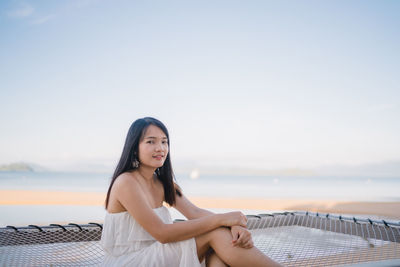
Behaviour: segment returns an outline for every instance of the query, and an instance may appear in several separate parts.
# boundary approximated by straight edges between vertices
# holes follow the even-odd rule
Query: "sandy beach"
[[[400,202],[350,202],[331,200],[278,199],[252,198],[232,198],[198,197],[189,197],[190,200],[198,206],[204,208],[229,209],[264,210],[269,211],[294,211],[299,210],[326,213],[355,214],[382,216],[396,220],[400,220]],[[98,192],[75,192],[53,191],[5,190],[0,190],[0,205],[66,205],[89,206],[101,206],[104,204],[105,194]]]

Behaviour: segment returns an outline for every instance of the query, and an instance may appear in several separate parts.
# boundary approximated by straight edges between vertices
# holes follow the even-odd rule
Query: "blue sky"
[[[0,6],[0,148],[0,163],[27,161],[55,168],[75,168],[79,166],[114,165],[120,154],[126,133],[132,121],[139,117],[153,116],[163,121],[170,130],[173,158],[177,164],[236,166],[264,169],[297,167],[308,168],[335,164],[356,165],[400,160],[400,52],[400,1],[94,1],[1,1]]]

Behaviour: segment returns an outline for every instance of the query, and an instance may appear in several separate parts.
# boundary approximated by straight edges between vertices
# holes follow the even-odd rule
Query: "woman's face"
[[[140,165],[149,167],[158,168],[163,166],[169,150],[167,137],[161,129],[154,125],[150,125],[147,129],[142,140],[140,141],[139,146],[139,159]]]

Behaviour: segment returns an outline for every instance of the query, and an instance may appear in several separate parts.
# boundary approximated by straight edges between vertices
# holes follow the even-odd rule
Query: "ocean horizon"
[[[225,175],[217,174],[197,175],[194,179],[190,173],[176,173],[176,181],[187,196],[216,197],[240,197],[273,198],[330,199],[360,201],[400,201],[400,195],[397,190],[400,186],[400,177],[358,176],[287,176],[271,175],[267,176],[245,175]],[[0,190],[24,190],[47,191],[94,192],[106,192],[108,188],[112,174],[108,173],[66,172],[37,172],[3,171],[0,175]]]
[[[335,176],[307,177],[276,176],[216,175],[193,175],[189,173],[177,174],[176,180],[183,190],[184,194],[189,197],[257,198],[274,199],[298,199],[373,202],[393,202],[400,201],[400,195],[397,190],[400,186],[400,178],[372,177],[339,177]],[[0,190],[58,191],[75,192],[106,192],[111,178],[111,173],[47,172],[0,172]],[[100,206],[14,205],[0,205],[0,228],[9,225],[21,226],[31,224],[45,225],[51,223],[61,223],[74,222],[78,223],[101,222],[105,213],[104,207]],[[171,208],[171,214],[174,219],[182,219],[183,215]],[[256,214],[269,211],[251,210],[242,210],[247,214]],[[230,209],[212,209],[216,212],[224,212]]]

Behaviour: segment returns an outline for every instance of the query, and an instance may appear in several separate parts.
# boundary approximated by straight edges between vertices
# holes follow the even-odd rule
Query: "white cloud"
[[[388,111],[396,109],[396,105],[394,104],[386,103],[382,103],[384,104],[378,104],[371,106],[368,110],[368,111],[373,112],[377,112]]]
[[[30,22],[33,24],[41,24],[45,23],[50,20],[54,18],[56,16],[54,15],[49,15],[41,17],[35,19],[32,21]]]
[[[21,4],[21,5],[18,9],[11,11],[10,11],[7,13],[9,17],[18,18],[22,18],[27,17],[33,14],[34,13],[34,9],[31,5],[24,3],[25,4]]]
[[[79,8],[83,8],[97,3],[99,1],[97,0],[77,0],[74,4],[75,7]]]

